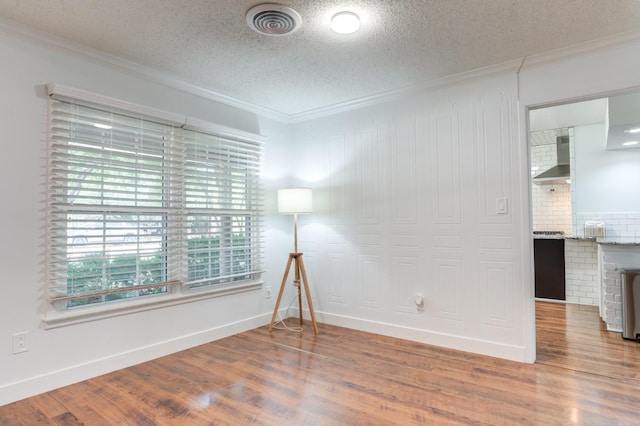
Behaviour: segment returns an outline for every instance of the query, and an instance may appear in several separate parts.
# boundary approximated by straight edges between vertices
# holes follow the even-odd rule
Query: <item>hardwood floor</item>
[[[537,363],[628,381],[634,381],[640,386],[640,343],[622,339],[620,332],[607,332],[605,323],[600,319],[597,306],[571,305],[543,302],[536,302]]]
[[[548,424],[640,424],[640,344],[621,340],[620,333],[607,333],[598,322],[597,311],[589,308],[537,302],[539,364],[531,365],[497,359],[321,324],[319,336],[314,336],[310,323],[302,335],[276,329],[271,336],[264,327],[0,407],[0,425],[181,425],[230,424],[282,425],[485,424],[495,425]]]

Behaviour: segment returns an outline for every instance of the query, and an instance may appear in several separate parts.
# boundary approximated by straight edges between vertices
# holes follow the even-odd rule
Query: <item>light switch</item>
[[[508,202],[507,198],[497,198],[496,201],[496,214],[507,214],[508,212]]]

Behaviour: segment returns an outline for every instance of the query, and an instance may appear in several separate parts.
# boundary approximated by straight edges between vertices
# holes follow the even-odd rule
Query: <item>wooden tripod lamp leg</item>
[[[303,283],[311,317],[314,330],[314,332],[317,336],[319,334],[312,301],[306,273],[302,256],[302,254],[300,254],[297,259],[298,267],[299,267]]]
[[[290,254],[294,257],[294,286],[296,286],[299,305],[299,319],[300,327],[304,326],[303,325],[302,297],[301,294],[300,268],[301,254],[295,253]]]
[[[281,301],[285,287],[288,276],[294,257],[290,254],[285,270],[282,282],[279,291],[277,299],[274,310],[269,327],[269,332],[271,332],[274,324],[276,320],[277,314]]]

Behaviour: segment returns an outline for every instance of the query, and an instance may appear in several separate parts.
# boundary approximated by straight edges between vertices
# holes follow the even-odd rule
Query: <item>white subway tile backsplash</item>
[[[533,183],[532,191],[533,229],[537,231],[563,231],[569,235],[572,229],[571,212],[571,193],[569,184],[557,184],[553,185],[545,184],[540,185]],[[560,129],[556,130],[548,130],[531,133],[531,166],[538,169],[535,174],[543,172],[557,163],[556,144],[556,137],[567,133],[568,129]]]
[[[621,238],[626,242],[640,241],[640,212],[625,212],[617,213],[609,212],[605,213],[576,213],[575,218],[575,228],[574,235],[584,237],[584,224],[588,221],[604,221],[606,238]]]

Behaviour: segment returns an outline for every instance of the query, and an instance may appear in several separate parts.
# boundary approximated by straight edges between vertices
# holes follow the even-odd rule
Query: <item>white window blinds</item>
[[[187,150],[184,170],[185,188],[185,207],[187,227],[188,255],[188,285],[198,285],[212,281],[247,280],[247,272],[256,269],[253,253],[259,253],[262,249],[262,240],[260,236],[262,201],[259,179],[261,157],[259,143],[231,139],[194,131],[184,131]]]
[[[179,123],[61,96],[53,96],[50,107],[50,121],[48,186],[48,265],[51,301],[63,301],[69,307],[176,291],[181,287],[206,286],[252,279],[261,271],[262,248],[262,202],[259,178],[262,153],[261,140],[183,129]]]

